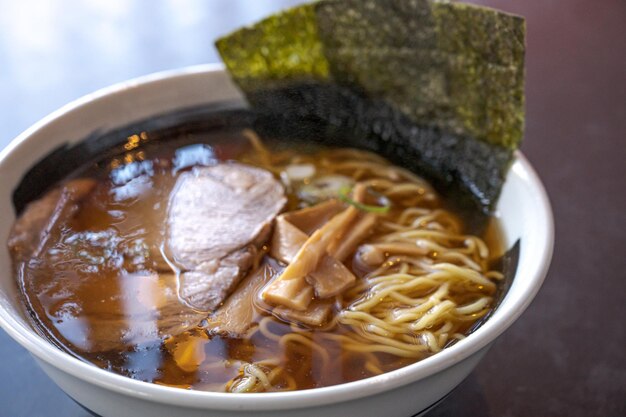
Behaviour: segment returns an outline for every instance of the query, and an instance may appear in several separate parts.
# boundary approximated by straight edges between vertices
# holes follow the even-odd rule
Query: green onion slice
[[[390,211],[391,205],[391,201],[386,197],[380,194],[376,193],[376,195],[382,203],[382,206],[364,204],[354,200],[349,196],[352,190],[351,188],[347,187],[342,187],[339,191],[338,196],[340,200],[355,207],[360,210],[373,213],[380,214],[385,214]],[[374,193],[370,188],[366,189],[371,193]]]

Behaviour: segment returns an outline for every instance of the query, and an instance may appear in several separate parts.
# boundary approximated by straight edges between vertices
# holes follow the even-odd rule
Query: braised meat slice
[[[249,270],[258,249],[267,239],[273,219],[279,214],[286,202],[283,186],[268,171],[237,163],[222,163],[211,167],[197,167],[180,175],[170,198],[167,223],[166,250],[181,272],[179,295],[189,306],[202,311],[212,311],[223,302]]]
[[[8,246],[16,265],[38,255],[56,224],[65,221],[77,211],[79,203],[94,189],[96,182],[91,179],[80,178],[72,180],[60,187],[50,191],[40,199],[29,204],[14,224],[8,239]]]

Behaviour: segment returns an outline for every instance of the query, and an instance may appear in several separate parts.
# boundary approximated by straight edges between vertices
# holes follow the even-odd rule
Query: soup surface
[[[496,225],[493,221],[484,237],[467,235],[460,220],[424,180],[374,154],[353,149],[335,149],[261,141],[252,131],[229,133],[218,139],[199,138],[152,147],[141,146],[147,134],[130,135],[122,155],[88,166],[28,206],[14,226],[9,242],[23,298],[37,329],[60,348],[98,367],[140,380],[176,387],[213,391],[258,392],[315,388],[352,381],[394,370],[427,357],[465,337],[492,310],[502,273],[491,269],[492,261],[503,254]]]

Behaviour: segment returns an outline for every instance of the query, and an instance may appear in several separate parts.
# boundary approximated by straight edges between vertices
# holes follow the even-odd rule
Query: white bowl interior
[[[84,97],[52,114],[26,131],[0,153],[0,228],[0,271],[0,324],[15,339],[41,360],[87,381],[112,390],[150,398],[155,401],[225,409],[267,409],[292,406],[302,407],[321,401],[325,403],[356,398],[384,391],[433,374],[477,352],[487,346],[523,312],[538,290],[547,271],[552,252],[553,228],[551,211],[544,189],[529,163],[519,152],[510,171],[497,208],[508,246],[521,239],[520,258],[516,278],[501,304],[491,318],[468,338],[428,359],[394,372],[365,380],[328,388],[288,393],[240,395],[186,391],[144,383],[112,374],[82,362],[56,349],[33,331],[21,308],[8,254],[5,244],[13,221],[12,192],[28,169],[50,151],[67,142],[76,142],[96,130],[106,130],[174,109],[216,101],[241,99],[240,94],[220,66],[200,66],[174,72],[156,74],[108,88]],[[278,397],[283,400],[277,405]]]

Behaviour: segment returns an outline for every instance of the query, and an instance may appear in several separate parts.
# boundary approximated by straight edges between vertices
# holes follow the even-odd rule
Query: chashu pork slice
[[[81,202],[89,196],[96,186],[96,181],[88,178],[77,178],[69,181],[62,186],[52,190],[39,199],[28,204],[24,211],[16,220],[11,230],[8,241],[9,250],[13,258],[14,265],[27,261],[31,258],[39,257],[51,234],[78,211]]]
[[[167,223],[166,249],[180,270],[179,296],[190,306],[198,310],[209,312],[218,307],[234,289],[250,268],[258,250],[268,237],[273,219],[279,214],[286,202],[283,187],[269,171],[238,163],[222,163],[209,167],[197,167],[180,175],[170,198]]]

